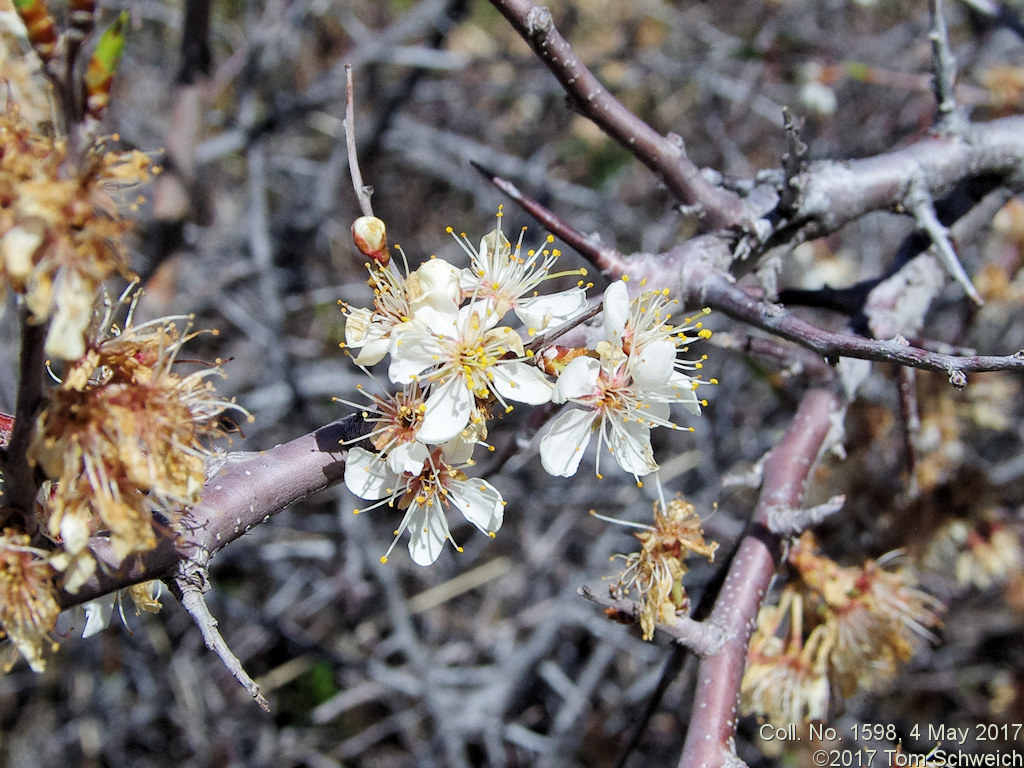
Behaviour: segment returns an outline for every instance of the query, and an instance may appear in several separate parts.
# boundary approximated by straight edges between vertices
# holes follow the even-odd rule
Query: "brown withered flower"
[[[49,633],[54,629],[59,610],[54,582],[54,571],[48,560],[48,553],[30,546],[28,536],[6,528],[0,535],[0,638],[6,635],[34,671],[42,671],[45,665],[44,646],[49,644]],[[14,660],[4,666],[10,667]]]
[[[705,541],[700,518],[694,505],[681,498],[671,499],[664,507],[659,501],[654,504],[654,524],[635,534],[641,543],[640,551],[621,556],[627,562],[612,590],[614,596],[627,596],[635,589],[638,596],[636,601],[644,640],[649,640],[653,637],[656,624],[671,622],[677,613],[689,611],[689,599],[682,581],[688,570],[684,560],[692,553],[703,555],[713,562],[718,543]]]
[[[210,367],[182,376],[174,368],[180,347],[194,335],[188,331],[189,318],[172,317],[134,326],[90,344],[87,352],[67,368],[61,385],[51,391],[39,417],[36,437],[29,456],[53,483],[45,505],[48,533],[62,543],[65,552],[73,556],[84,551],[90,535],[101,530],[109,533],[114,554],[118,559],[154,548],[158,523],[173,526],[181,509],[197,503],[204,480],[205,460],[212,453],[205,441],[223,433],[218,415],[233,404],[217,396],[209,377],[220,373],[219,367]],[[73,591],[78,584],[65,582],[65,588]],[[83,573],[73,583],[89,577]]]
[[[765,606],[759,611],[757,628],[750,642],[747,666],[741,684],[741,706],[745,712],[760,715],[777,725],[827,719],[834,696],[829,673],[829,658],[833,645],[833,635],[825,625],[818,625],[805,638],[802,623],[803,607],[802,597],[796,589],[788,587],[783,590],[778,604]]]
[[[139,151],[121,152],[108,149],[102,142],[92,147],[79,162],[69,157],[65,139],[41,134],[20,116],[17,106],[8,106],[0,115],[0,277],[16,292],[23,295],[29,311],[36,322],[51,321],[46,340],[46,353],[56,359],[75,360],[85,352],[85,335],[92,319],[96,297],[102,282],[116,274],[129,275],[122,239],[133,225],[122,214],[116,191],[146,181],[153,171],[149,158]]]
[[[790,554],[789,561],[799,574],[803,584],[819,604],[818,609],[823,622],[834,625],[835,647],[832,653],[832,664],[843,687],[844,695],[850,695],[859,687],[867,687],[892,677],[900,665],[913,657],[922,639],[932,639],[929,628],[938,625],[941,605],[936,599],[915,587],[916,578],[913,569],[901,562],[902,552],[891,553],[878,560],[869,560],[859,567],[843,567],[816,552],[816,542],[812,534],[805,532]]]
[[[787,561],[794,577],[783,586],[777,604],[762,606],[748,650],[748,664],[741,687],[743,710],[782,724],[827,718],[829,702],[875,686],[893,677],[900,664],[910,659],[923,639],[932,638],[929,629],[939,623],[940,602],[914,586],[914,571],[907,566],[895,567],[901,554],[896,552],[858,567],[841,565],[819,553],[814,535],[807,531],[791,546]]]

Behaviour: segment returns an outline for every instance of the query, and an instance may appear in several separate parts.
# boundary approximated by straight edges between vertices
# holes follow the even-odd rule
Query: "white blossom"
[[[630,302],[624,283],[620,281],[609,286],[604,295],[604,323],[607,340],[598,344],[597,356],[578,356],[565,366],[554,387],[552,401],[558,403],[571,402],[584,407],[567,411],[554,420],[540,443],[541,462],[549,474],[568,477],[575,474],[593,433],[597,432],[599,453],[597,472],[600,477],[600,448],[605,444],[621,468],[639,478],[658,469],[650,442],[650,429],[659,426],[680,429],[670,418],[670,404],[679,403],[692,413],[699,414],[701,404],[696,394],[697,381],[681,371],[699,367],[700,363],[677,359],[678,346],[695,338],[686,335],[687,328],[669,326],[663,294],[646,293]]]
[[[413,561],[420,565],[430,565],[437,559],[446,541],[451,539],[446,513],[449,507],[455,506],[471,524],[492,537],[501,527],[505,503],[497,489],[484,480],[469,478],[450,462],[454,457],[446,454],[445,447],[429,447],[417,441],[393,448],[386,459],[360,448],[351,449],[346,460],[345,483],[351,492],[361,498],[378,501],[367,510],[383,505],[405,510],[405,515],[395,532],[395,540],[382,558],[384,563],[405,529],[410,531],[409,552]]]
[[[389,376],[392,382],[402,384],[417,382],[431,385],[421,423],[415,436],[423,443],[440,444],[457,437],[473,421],[480,420],[478,401],[485,401],[493,396],[507,411],[511,410],[508,400],[536,405],[548,402],[551,396],[551,384],[542,372],[528,362],[522,339],[509,327],[495,327],[497,315],[480,304],[471,304],[456,312],[425,308],[410,321],[393,328]]]
[[[428,307],[444,312],[456,311],[461,297],[458,269],[442,259],[429,259],[411,273],[402,274],[393,263],[387,266],[369,265],[370,283],[374,292],[374,305],[372,309],[353,307],[343,304],[343,312],[346,316],[345,347],[359,350],[353,361],[359,365],[371,366],[383,359],[391,348],[391,333],[396,325],[410,321],[421,308]]]
[[[522,322],[530,335],[554,325],[564,323],[588,309],[584,281],[578,281],[577,287],[540,296],[536,289],[544,282],[557,277],[571,275],[586,276],[586,269],[573,270],[555,273],[551,271],[561,254],[557,248],[528,249],[524,256],[522,243],[526,228],[522,230],[514,248],[501,230],[502,213],[499,209],[497,228],[482,238],[479,248],[474,249],[464,234],[455,239],[470,257],[471,265],[463,273],[461,284],[463,293],[477,301],[485,301],[500,319],[511,309]],[[548,234],[544,246],[550,246],[555,239]]]

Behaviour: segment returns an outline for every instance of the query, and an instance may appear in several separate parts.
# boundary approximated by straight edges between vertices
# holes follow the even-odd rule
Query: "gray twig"
[[[942,8],[942,0],[930,0],[931,26],[929,37],[931,45],[934,74],[934,87],[936,96],[938,113],[938,126],[944,133],[962,133],[968,124],[956,101],[955,94],[956,62],[949,44],[948,32]]]
[[[345,64],[346,88],[346,99],[345,126],[346,142],[350,172],[355,193],[359,202],[361,213],[365,216],[374,216],[371,202],[372,188],[364,185],[357,154],[354,114],[354,91],[351,64]]]
[[[917,222],[920,228],[926,232],[933,242],[937,254],[951,276],[960,284],[971,299],[980,307],[985,303],[961,264],[949,235],[948,229],[939,221],[930,196],[924,188],[922,183],[914,181],[910,184],[906,197],[906,206]]]
[[[821,523],[825,519],[841,510],[845,502],[845,495],[838,495],[831,498],[825,503],[806,508],[793,508],[785,505],[770,507],[765,512],[766,523],[769,530],[773,533],[784,536],[796,535],[808,529]]]
[[[207,648],[216,653],[228,670],[249,693],[259,706],[266,711],[270,711],[269,703],[261,692],[259,686],[247,673],[220,633],[217,620],[212,615],[203,595],[210,589],[207,566],[208,554],[198,551],[193,559],[181,562],[171,583],[171,590],[182,606],[193,619],[201,633]]]

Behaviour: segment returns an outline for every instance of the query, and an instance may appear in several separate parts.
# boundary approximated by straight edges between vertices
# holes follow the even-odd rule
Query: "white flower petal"
[[[476,443],[477,439],[475,434],[467,434],[472,432],[472,430],[463,430],[460,434],[456,436],[442,445],[442,451],[445,462],[453,466],[466,464],[471,459]]]
[[[552,385],[545,375],[534,366],[522,362],[514,361],[494,366],[492,370],[494,388],[503,398],[533,405],[540,405],[550,401],[552,394]]]
[[[659,425],[662,422],[666,422],[670,421],[671,410],[668,402],[656,400],[647,400],[641,413],[643,417],[649,425],[652,421]]]
[[[370,367],[381,361],[390,349],[391,343],[390,337],[386,335],[382,335],[377,338],[369,339],[364,342],[359,352],[353,359],[356,364],[366,367]]]
[[[499,530],[503,521],[504,504],[500,492],[486,481],[474,478],[462,481],[456,480],[451,482],[449,487],[451,500],[469,522],[485,533],[493,533]]]
[[[419,320],[399,324],[392,329],[390,350],[391,358],[388,373],[390,381],[397,384],[406,384],[415,381],[419,374],[440,362],[442,353],[439,341]]]
[[[82,604],[86,617],[86,622],[82,634],[82,638],[89,638],[106,628],[109,624],[115,600],[115,594],[112,593],[96,599],[88,601]]]
[[[397,475],[389,469],[384,461],[377,459],[376,455],[361,448],[351,448],[346,458],[345,475],[344,479],[346,487],[355,495],[361,498],[370,500],[383,498],[393,492],[399,479]]]
[[[586,310],[588,305],[586,293],[583,288],[573,288],[557,293],[533,297],[517,301],[514,308],[516,314],[526,327],[539,331],[551,326],[561,325]]]
[[[493,302],[489,300],[476,300],[471,302],[460,308],[458,322],[459,335],[464,339],[469,338],[476,338],[495,328],[503,316],[496,309]]]
[[[556,381],[551,397],[551,401],[557,403],[563,403],[571,399],[583,397],[594,393],[595,391],[601,369],[600,361],[590,357],[584,356],[575,358],[568,363]]]
[[[407,473],[411,475],[418,475],[422,472],[424,464],[429,457],[430,451],[426,446],[419,442],[414,441],[400,444],[391,449],[388,453],[386,460],[388,468],[398,476]]]
[[[643,388],[653,388],[662,386],[669,381],[674,371],[674,364],[677,350],[675,344],[667,339],[660,339],[646,344],[631,355],[630,364],[630,373],[635,384]]]
[[[576,473],[585,450],[591,439],[592,427],[597,413],[590,409],[572,409],[562,414],[553,421],[547,434],[541,439],[540,452],[543,467],[550,475],[568,477]]]
[[[459,302],[461,290],[459,284],[460,270],[442,258],[433,258],[426,261],[418,267],[410,277],[410,283],[415,284],[421,293],[413,299],[418,300],[429,295],[446,298],[455,305]]]
[[[368,333],[371,327],[372,311],[366,308],[348,307],[345,313],[346,319],[344,333],[346,346],[353,348],[361,347],[367,340]]]
[[[439,556],[449,535],[449,531],[445,515],[438,502],[435,500],[429,507],[421,507],[417,504],[413,504],[407,517],[407,525],[411,534],[408,547],[411,558],[417,565],[428,566],[434,563]]]
[[[668,383],[670,394],[665,400],[681,404],[691,413],[695,415],[700,415],[701,405],[692,379],[684,374],[676,372]]]
[[[414,314],[414,319],[418,327],[423,331],[434,335],[455,338],[458,334],[458,327],[459,315],[457,305],[445,297],[441,298],[436,298],[418,304]]]
[[[423,296],[411,302],[410,307],[413,317],[429,327],[436,327],[443,330],[442,334],[452,338],[455,333],[453,322],[448,320],[457,316],[457,305],[446,295],[432,293]],[[438,318],[444,318],[444,322],[438,322]]]
[[[629,315],[630,301],[625,281],[619,280],[610,284],[603,294],[603,323],[607,340],[617,346],[621,345],[622,337]]]
[[[622,469],[636,476],[644,476],[658,469],[650,442],[650,428],[646,425],[636,421],[611,420],[609,424],[609,446],[616,461]]]
[[[416,435],[417,440],[424,443],[433,444],[443,443],[459,435],[469,422],[475,400],[461,376],[454,376],[431,393],[426,400],[423,418]]]

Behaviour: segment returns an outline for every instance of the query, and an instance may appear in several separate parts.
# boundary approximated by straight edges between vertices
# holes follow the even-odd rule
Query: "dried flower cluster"
[[[48,634],[54,627],[59,611],[54,580],[54,571],[49,561],[49,553],[30,546],[29,536],[7,529],[0,533],[0,637],[8,636],[17,650],[35,672],[44,669],[44,649],[48,642]],[[13,664],[13,659],[4,666]]]
[[[180,348],[192,336],[186,332],[189,318],[164,318],[128,329],[92,343],[80,359],[68,365],[63,381],[52,391],[40,415],[30,457],[52,483],[43,510],[49,535],[62,544],[64,552],[53,560],[65,573],[64,588],[73,592],[91,575],[96,563],[87,551],[90,536],[106,530],[116,559],[154,548],[158,524],[173,529],[179,510],[198,502],[209,451],[203,440],[221,434],[218,414],[232,404],[218,398],[208,377],[220,368],[207,368],[182,376],[173,367]]]
[[[688,570],[685,561],[691,553],[702,555],[712,562],[719,543],[705,541],[699,516],[694,505],[681,498],[675,498],[663,505],[657,501],[654,506],[654,524],[635,534],[641,543],[640,551],[621,556],[626,564],[611,592],[614,598],[628,597],[634,589],[637,593],[636,605],[644,640],[652,640],[657,624],[670,623],[676,615],[689,612],[690,602],[682,581]]]
[[[349,451],[344,482],[356,496],[406,511],[395,536],[409,529],[411,558],[422,566],[435,562],[450,534],[446,512],[453,505],[478,529],[493,536],[502,523],[504,502],[492,484],[465,476],[475,445],[484,445],[494,412],[507,413],[517,404],[571,403],[578,406],[555,419],[539,444],[543,466],[552,475],[573,476],[594,433],[622,468],[638,479],[656,470],[649,433],[656,426],[679,428],[670,418],[670,404],[679,403],[699,414],[698,376],[689,375],[703,364],[676,357],[690,342],[710,335],[697,321],[673,325],[665,292],[644,292],[631,299],[625,280],[613,283],[604,293],[604,338],[592,348],[544,345],[543,333],[566,323],[581,322],[588,305],[583,281],[568,289],[541,296],[537,287],[557,276],[584,276],[586,271],[552,272],[560,255],[550,235],[540,249],[523,250],[523,232],[514,246],[502,233],[500,210],[497,228],[483,238],[478,249],[448,228],[470,260],[469,267],[459,268],[444,259],[431,258],[412,271],[398,268],[388,254],[385,228],[381,220],[364,216],[352,226],[355,244],[366,256],[375,301],[371,309],[344,305],[346,346],[360,366],[372,366],[389,356],[388,378],[404,390],[386,397],[373,396],[363,415],[373,428],[370,437],[376,453],[356,446]],[[512,313],[522,324],[522,331],[501,323]]]
[[[54,358],[73,361],[85,353],[85,335],[92,318],[95,298],[103,281],[116,274],[129,274],[121,240],[132,224],[120,214],[114,191],[148,180],[152,162],[140,151],[116,152],[97,144],[79,163],[68,157],[66,140],[43,135],[23,120],[14,105],[0,115],[0,274],[13,291],[24,296],[25,304],[36,322],[51,321],[45,351]]]
[[[122,209],[135,207],[137,200],[124,200],[124,190],[147,180],[155,170],[144,153],[114,151],[102,141],[70,141],[52,130],[67,124],[73,115],[38,124],[23,117],[10,89],[0,103],[0,280],[18,296],[26,339],[35,339],[34,327],[41,327],[44,351],[60,380],[56,386],[27,385],[30,407],[4,419],[7,436],[20,428],[23,438],[0,454],[4,485],[17,478],[19,499],[6,498],[0,542],[0,631],[35,670],[43,669],[45,648],[58,616],[58,589],[76,593],[98,566],[90,546],[107,541],[115,563],[155,547],[159,534],[174,534],[182,510],[198,502],[211,449],[207,440],[222,433],[219,415],[230,404],[216,396],[210,378],[219,366],[182,374],[175,363],[182,345],[192,337],[190,318],[172,317],[133,326],[130,311],[122,329],[111,322],[115,309],[105,299],[105,280],[131,276],[123,240],[132,225]],[[58,56],[74,57],[86,29],[72,29],[61,41],[44,2],[19,2],[16,10],[28,26],[27,37],[50,77]],[[96,45],[82,88],[86,111],[75,118],[98,121],[123,42],[123,19],[108,30]],[[143,611],[160,606],[145,584],[129,592]],[[19,81],[19,92],[40,86],[26,77]],[[89,632],[99,626],[95,611],[89,618]],[[38,382],[43,372],[41,368],[23,380]],[[1,72],[17,71],[5,62]]]
[[[939,602],[915,587],[910,567],[886,568],[896,556],[867,561],[862,567],[843,567],[818,552],[813,534],[806,532],[793,544],[788,559],[794,577],[784,585],[777,604],[762,606],[749,648],[748,663],[741,688],[743,710],[779,724],[828,719],[834,703],[860,689],[868,689],[891,678],[900,664],[911,658],[921,640],[931,638],[929,628],[938,625]]]

